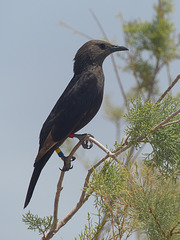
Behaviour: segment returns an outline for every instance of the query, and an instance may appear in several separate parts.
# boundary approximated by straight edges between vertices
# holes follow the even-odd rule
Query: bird
[[[80,47],[76,54],[75,53],[73,72],[74,70],[74,75],[55,105],[44,123],[40,132],[39,139],[39,149],[34,164],[34,168],[28,189],[24,205],[25,209],[30,201],[41,172],[47,162],[55,150],[72,134],[76,133],[91,121],[98,111],[101,105],[103,99],[104,85],[104,75],[102,65],[106,57],[111,54],[118,51],[124,51],[128,50],[126,47],[114,45],[106,41],[100,40],[90,40]],[[69,170],[68,166],[64,165],[64,169],[65,171]]]

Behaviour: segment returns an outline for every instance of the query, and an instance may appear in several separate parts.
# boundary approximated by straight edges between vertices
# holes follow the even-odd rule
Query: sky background
[[[92,9],[98,18],[109,38],[114,39],[117,44],[124,45],[123,35],[120,20],[117,16],[120,12],[127,21],[139,18],[143,20],[151,20],[154,13],[152,6],[155,1],[151,0],[146,1],[142,0],[110,0],[78,0],[74,1],[64,0],[15,0],[0,0],[0,104],[1,125],[0,130],[1,135],[0,142],[1,149],[0,186],[0,213],[1,239],[40,239],[38,233],[28,230],[22,221],[22,217],[28,210],[40,216],[52,215],[55,190],[59,174],[59,168],[63,165],[55,153],[43,170],[37,185],[32,199],[27,209],[23,210],[24,201],[29,182],[33,169],[33,163],[37,153],[39,133],[43,123],[54,105],[73,75],[73,58],[78,49],[87,39],[60,25],[60,20],[87,34],[94,39],[102,39],[102,34],[88,9]],[[73,163],[74,168],[65,175],[64,185],[59,207],[59,219],[64,217],[78,201],[87,171],[84,165],[84,156],[79,150],[79,158]],[[115,139],[115,129],[112,123],[106,120],[102,108],[90,124],[81,131],[90,133],[104,145],[113,146]],[[84,227],[87,217],[87,212],[93,212],[93,201],[92,197],[69,222],[56,235],[53,239],[72,239],[79,234]],[[105,86],[105,94],[113,95],[113,100],[121,105],[123,102],[115,76],[110,57],[105,60],[103,67],[106,81]],[[95,146],[85,154],[90,164],[105,154]],[[175,10],[172,17],[178,32],[180,32],[179,17],[180,1],[175,0]],[[120,71],[120,76],[126,91],[132,86],[132,77]],[[162,71],[160,78],[161,93],[167,88],[167,80],[166,71]],[[179,61],[171,63],[171,74],[174,79],[179,73]],[[180,85],[176,85],[176,92],[180,89]]]

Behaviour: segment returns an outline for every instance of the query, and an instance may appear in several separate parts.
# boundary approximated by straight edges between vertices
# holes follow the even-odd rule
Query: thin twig
[[[172,78],[170,72],[170,67],[168,62],[166,65],[167,72],[169,83],[168,85],[170,86],[172,83]]]
[[[175,229],[180,223],[179,221],[172,229],[170,232],[170,236],[174,235],[173,234],[173,232]]]
[[[60,177],[57,185],[57,189],[55,197],[54,206],[54,212],[53,221],[54,223],[57,222],[57,216],[58,208],[60,193],[62,190],[63,189],[62,184],[64,178],[65,172],[63,171],[61,171]]]
[[[124,101],[126,108],[127,106],[127,98],[123,87],[121,82],[119,74],[117,68],[117,64],[116,66],[115,60],[113,55],[111,55],[111,58],[115,74],[120,88]],[[108,41],[109,41],[107,36],[100,22],[95,14],[91,8],[90,11],[92,15],[95,20],[95,21],[100,29],[102,33],[104,38]]]
[[[136,153],[131,160],[131,163],[133,163],[140,154],[145,146],[145,142],[142,146]]]
[[[166,90],[162,95],[157,101],[156,103],[157,105],[160,101],[161,103],[161,101],[167,94],[174,86],[179,80],[180,78],[180,73],[172,83]]]
[[[125,165],[128,166],[130,162],[135,149],[135,148],[136,147],[132,146],[129,151],[126,159]]]
[[[149,211],[152,216],[153,217],[155,222],[159,228],[164,237],[165,240],[166,238],[166,236],[164,231],[163,230],[161,225],[158,220],[151,207],[149,205]]]
[[[48,240],[52,238],[56,231],[57,225],[57,219],[58,207],[60,194],[62,190],[63,189],[62,184],[64,177],[65,172],[63,171],[61,171],[60,177],[58,181],[56,194],[55,197],[54,204],[54,208],[53,223],[51,228],[47,234],[41,239],[44,240]]]
[[[165,124],[161,127],[165,127],[176,123],[180,123],[180,119],[175,121],[173,121]]]
[[[90,136],[87,136],[86,140],[88,140],[94,143],[95,144],[107,154],[109,155],[107,156],[114,157],[114,154],[106,148],[99,142],[94,138]]]
[[[73,31],[75,33],[73,34],[78,34],[90,40],[92,39],[92,37],[84,33],[79,31],[66,23],[62,21],[60,21],[59,24],[60,25]]]
[[[129,133],[126,135],[125,135],[122,141],[122,142],[121,146],[127,145],[127,141],[130,135]]]
[[[158,72],[160,69],[159,63],[159,59],[157,59],[156,65],[154,71],[154,73],[152,78],[152,82],[150,86],[150,89],[148,95],[148,99],[150,99],[150,98],[153,94],[155,82],[156,76]]]
[[[170,115],[168,117],[155,127],[154,127],[153,131],[152,129],[150,133],[152,133],[158,129],[162,128],[168,125],[169,125],[171,124],[166,124],[167,122],[175,116],[180,113],[180,109],[179,109]]]
[[[118,74],[117,66],[115,62],[114,56],[112,55],[111,54],[111,59],[112,61],[115,74],[120,88],[124,101],[126,108],[127,108],[128,103],[126,95],[120,79],[119,72]]]
[[[81,141],[79,141],[71,151],[66,161],[66,164],[70,166],[71,159],[72,159],[74,154],[78,149],[81,145]]]

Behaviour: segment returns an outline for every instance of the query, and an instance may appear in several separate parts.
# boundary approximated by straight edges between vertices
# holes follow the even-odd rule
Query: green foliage
[[[79,239],[82,240],[86,240],[93,239],[93,238],[96,234],[96,233],[100,231],[100,229],[102,222],[101,223],[102,218],[100,214],[100,211],[98,215],[97,213],[96,215],[98,219],[98,222],[93,223],[93,221],[89,213],[88,212],[88,217],[87,219],[88,223],[86,224],[85,225],[84,231],[81,232],[81,234],[79,234]],[[77,240],[77,238],[74,239]]]
[[[153,164],[154,167],[158,167],[158,169],[168,175],[171,174],[180,167],[180,123],[176,123],[159,129],[154,132],[154,128],[174,112],[180,109],[180,102],[168,95],[161,103],[157,104],[153,104],[151,100],[144,102],[140,99],[135,100],[137,101],[132,100],[128,113],[126,114],[126,118],[129,123],[128,127],[126,128],[126,132],[129,136],[128,143],[136,146],[136,148],[140,147],[142,143],[150,143],[152,148],[152,153],[148,154],[146,159],[146,163],[150,165]],[[179,114],[174,117],[169,121],[174,121],[179,119]],[[144,136],[144,138],[138,141],[139,138]]]
[[[49,216],[42,218],[38,217],[38,215],[33,215],[29,210],[29,212],[23,215],[23,217],[22,221],[27,225],[28,225],[28,229],[36,231],[36,229],[39,233],[39,234],[44,236],[46,232],[50,229],[52,225],[52,221],[53,217],[52,216],[48,217]]]
[[[101,237],[97,239],[127,239],[135,231],[144,231],[148,238],[152,240],[165,239],[179,239],[180,235],[180,230],[179,219],[180,215],[179,211],[180,207],[180,193],[178,184],[173,182],[171,178],[167,179],[161,174],[153,171],[151,168],[144,166],[141,167],[136,165],[136,167],[130,170],[117,162],[113,161],[106,161],[102,169],[94,172],[89,188],[94,191],[95,201],[95,205],[101,216],[106,216],[104,226],[95,230],[92,227],[88,229],[88,233],[92,240],[94,236]],[[103,232],[103,227],[107,226],[108,222],[109,223],[111,230]],[[87,233],[87,226],[82,234],[80,239],[89,239],[87,238],[83,238]]]
[[[141,20],[137,20],[126,22],[123,21],[123,27],[125,38],[126,43],[130,50],[129,56],[125,59],[126,65],[125,69],[133,73],[137,83],[136,91],[143,90],[147,92],[151,91],[152,86],[154,89],[153,94],[157,93],[157,75],[163,66],[167,66],[173,60],[180,58],[180,53],[179,49],[180,43],[180,34],[176,34],[176,30],[173,22],[171,21],[170,16],[173,11],[173,4],[171,0],[161,0],[158,4],[154,6],[155,14],[151,22],[146,21],[142,22]]]

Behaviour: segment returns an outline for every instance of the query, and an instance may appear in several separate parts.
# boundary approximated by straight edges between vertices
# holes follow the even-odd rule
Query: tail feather
[[[35,164],[34,169],[30,182],[27,193],[25,201],[24,208],[26,208],[30,201],[34,190],[37,182],[39,178],[41,172],[43,168],[52,154],[53,154],[54,150],[55,149],[53,149],[48,152]]]

